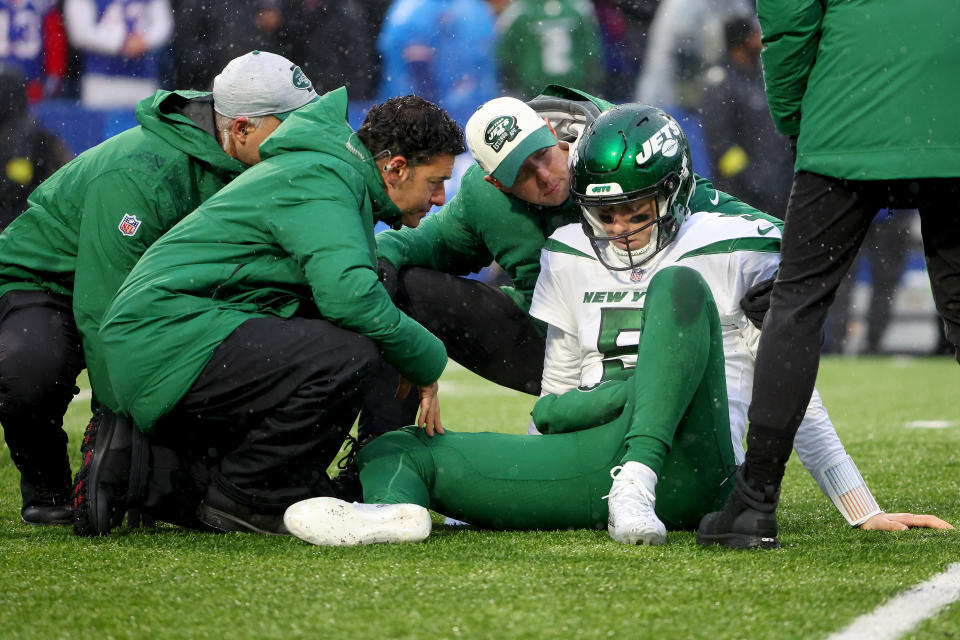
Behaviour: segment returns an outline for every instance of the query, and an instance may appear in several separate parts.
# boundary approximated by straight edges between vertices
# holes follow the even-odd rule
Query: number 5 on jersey
[[[598,349],[603,355],[603,373],[601,381],[626,379],[631,375],[634,367],[624,365],[621,356],[636,355],[639,336],[643,329],[644,315],[644,309],[611,307],[603,307],[601,311],[600,329],[597,345]]]

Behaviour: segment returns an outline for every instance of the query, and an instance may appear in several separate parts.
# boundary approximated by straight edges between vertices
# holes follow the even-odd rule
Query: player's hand
[[[902,513],[881,513],[872,517],[860,526],[861,529],[870,530],[898,531],[910,528],[955,529],[951,524],[933,515]]]
[[[441,422],[439,410],[438,392],[439,384],[435,381],[432,385],[419,387],[420,403],[420,408],[417,423],[418,427],[425,429],[428,436],[432,437],[436,433],[443,434],[444,430]]]

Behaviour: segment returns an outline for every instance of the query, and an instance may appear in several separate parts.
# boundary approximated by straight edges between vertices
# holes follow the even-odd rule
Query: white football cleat
[[[419,542],[424,540],[430,535],[432,523],[429,510],[416,504],[382,504],[352,503],[330,497],[317,497],[298,502],[288,507],[284,515],[284,523],[291,534],[311,544],[327,546],[350,546],[383,542],[390,543]]]
[[[621,466],[615,467],[610,471],[613,482],[608,498],[608,530],[611,537],[616,541],[626,544],[636,544],[659,545],[666,541],[666,528],[654,512],[655,498],[656,474],[648,467],[641,463],[630,461]]]

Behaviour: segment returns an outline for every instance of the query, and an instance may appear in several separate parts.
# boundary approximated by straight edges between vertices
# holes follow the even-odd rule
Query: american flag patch
[[[133,236],[137,231],[141,223],[141,222],[135,215],[125,214],[118,227],[123,236]]]

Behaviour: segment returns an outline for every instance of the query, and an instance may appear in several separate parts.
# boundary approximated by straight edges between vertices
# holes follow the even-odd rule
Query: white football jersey
[[[564,225],[553,233],[541,253],[541,270],[529,313],[549,325],[542,386],[543,393],[562,393],[578,386],[590,386],[604,380],[616,370],[637,365],[637,347],[645,293],[654,274],[669,266],[687,266],[699,272],[710,288],[717,306],[723,338],[731,433],[737,464],[743,461],[748,409],[752,393],[754,363],[760,334],[739,305],[749,287],[773,277],[779,264],[780,229],[766,217],[700,212],[687,217],[672,244],[634,271],[610,271],[598,259],[580,224]],[[846,454],[816,390],[795,439],[795,448],[804,466],[818,479],[822,470]]]

